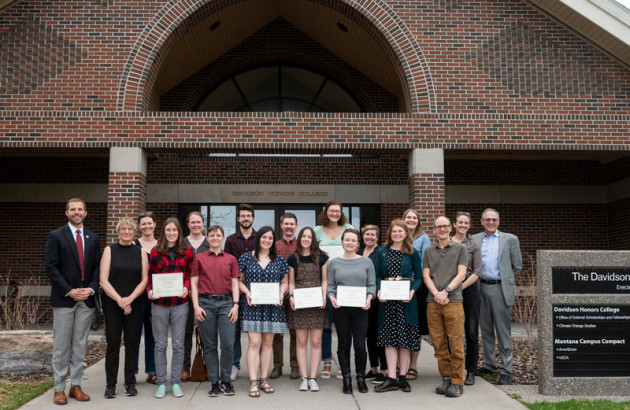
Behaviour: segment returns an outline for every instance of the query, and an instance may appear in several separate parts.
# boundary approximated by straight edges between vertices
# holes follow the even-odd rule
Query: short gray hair
[[[499,212],[496,210],[492,208],[486,208],[482,213],[482,220],[484,217],[485,213],[490,211],[496,213],[497,215],[497,219],[500,219]]]

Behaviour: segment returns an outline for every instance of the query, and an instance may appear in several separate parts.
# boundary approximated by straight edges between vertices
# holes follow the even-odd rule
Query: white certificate
[[[315,307],[323,307],[323,298],[322,287],[308,287],[306,288],[295,288],[293,292],[294,305],[296,309],[310,308]]]
[[[380,299],[385,300],[409,300],[410,288],[411,280],[383,280],[379,283],[381,283],[380,294]]]
[[[183,276],[183,272],[176,272],[172,273],[166,273],[152,274],[152,286],[153,296],[161,298],[164,297],[180,297],[183,293],[184,285]]]
[[[366,287],[362,287],[348,286],[339,285],[337,288],[337,305],[341,306],[352,307],[360,307],[362,308],[366,306],[366,302],[367,296]]]
[[[280,303],[280,284],[276,282],[272,283],[260,282],[251,282],[250,285],[251,305],[276,305]]]
[[[325,245],[320,247],[321,250],[327,253],[329,260],[331,260],[342,255],[343,255],[344,251],[342,246],[340,245]]]

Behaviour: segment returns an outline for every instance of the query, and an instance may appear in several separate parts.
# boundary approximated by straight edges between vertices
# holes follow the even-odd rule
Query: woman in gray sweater
[[[352,389],[350,371],[350,354],[351,332],[355,353],[355,362],[357,382],[357,387],[361,393],[366,393],[368,389],[365,380],[365,373],[367,357],[366,346],[366,341],[368,322],[368,311],[370,304],[376,293],[375,274],[374,266],[370,259],[356,254],[359,245],[360,233],[354,229],[348,229],[343,233],[342,238],[343,255],[330,261],[328,271],[328,295],[334,309],[333,318],[338,338],[338,360],[343,376],[343,393],[352,394]],[[366,291],[365,300],[365,305],[360,307],[340,306],[337,300],[337,294],[339,286],[358,287],[365,287]]]

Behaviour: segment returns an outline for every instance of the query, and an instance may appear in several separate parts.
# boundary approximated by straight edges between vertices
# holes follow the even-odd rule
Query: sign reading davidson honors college
[[[579,305],[553,304],[553,377],[630,377],[630,306],[597,304]],[[554,294],[630,294],[630,268],[618,267],[582,267],[576,268],[552,267],[552,290]]]
[[[558,294],[630,294],[630,268],[618,268],[584,267],[574,268],[568,267],[552,267],[552,293]]]

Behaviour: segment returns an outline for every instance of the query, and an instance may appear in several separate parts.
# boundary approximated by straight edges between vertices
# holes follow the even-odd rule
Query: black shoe
[[[126,396],[137,396],[138,393],[136,388],[135,385],[136,384],[131,383],[125,385],[125,392]]]
[[[360,393],[366,393],[368,392],[368,388],[365,381],[365,376],[362,374],[357,374],[356,378],[357,380],[357,386]]]
[[[226,396],[231,396],[235,394],[235,392],[232,383],[228,382],[221,381],[220,384],[220,389],[222,393]]]
[[[380,373],[376,372],[376,373],[371,370],[366,374],[365,375],[365,379],[372,379],[376,377]]]
[[[350,376],[343,376],[343,383],[342,392],[345,394],[352,394],[352,380]]]
[[[436,393],[442,395],[444,395],[449,387],[451,386],[451,382],[450,378],[446,377],[447,378],[444,378],[441,384],[436,389]]]
[[[398,390],[399,389],[399,385],[397,380],[392,378],[386,377],[385,381],[379,385],[374,387],[374,391],[377,392],[385,392],[389,391]]]
[[[497,385],[511,385],[511,376],[509,375],[501,374],[497,383]]]
[[[219,383],[213,383],[212,386],[211,390],[208,392],[208,396],[211,397],[218,397],[221,391]]]
[[[463,386],[461,385],[455,384],[451,384],[446,391],[445,394],[446,397],[452,397],[452,398],[461,396],[463,393]]]
[[[112,399],[116,397],[116,390],[115,386],[111,386],[107,385],[105,390],[104,397],[107,399]]]
[[[495,375],[496,372],[491,371],[484,367],[483,367],[476,370],[475,375],[478,376],[483,377],[489,375]]]
[[[385,375],[379,372],[376,376],[372,381],[372,383],[376,384],[380,384],[384,382],[387,378]]]
[[[404,392],[411,392],[411,387],[408,382],[405,375],[401,376],[399,376],[398,381],[399,388]]]
[[[474,385],[475,383],[475,376],[474,372],[468,372],[466,377],[465,380],[465,385]]]

